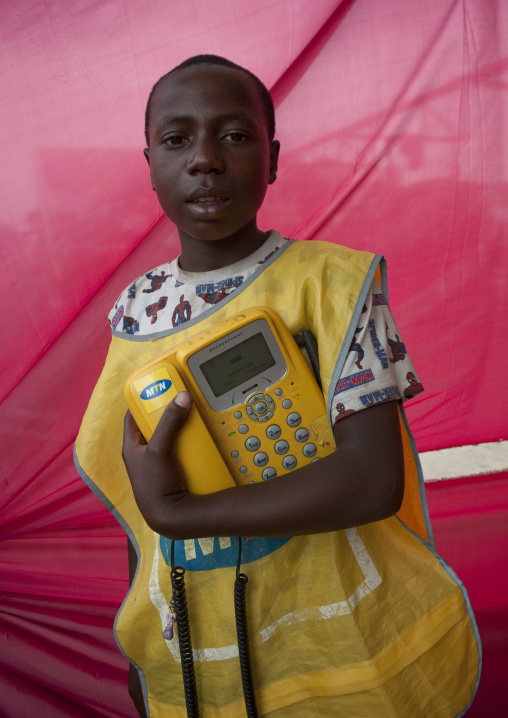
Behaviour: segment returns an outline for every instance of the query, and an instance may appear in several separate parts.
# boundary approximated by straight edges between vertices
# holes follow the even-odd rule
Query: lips
[[[207,188],[199,187],[188,196],[186,203],[189,213],[196,219],[206,221],[217,221],[225,216],[231,204],[231,198],[218,188]]]
[[[199,187],[190,194],[186,201],[197,204],[219,204],[229,200],[228,196],[216,188],[207,188]]]
[[[215,204],[219,205],[224,203],[228,201],[228,198],[224,197],[206,197],[202,198],[198,198],[191,201],[195,204],[210,205],[215,205]]]

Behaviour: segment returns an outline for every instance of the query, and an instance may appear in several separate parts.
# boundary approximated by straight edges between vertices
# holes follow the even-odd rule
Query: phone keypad
[[[239,423],[237,429],[240,434],[249,434],[244,443],[247,454],[242,458],[237,450],[231,452],[232,458],[244,463],[238,469],[248,483],[253,483],[252,476],[260,475],[263,480],[269,480],[278,476],[278,465],[283,472],[294,470],[302,461],[302,466],[317,459],[318,446],[311,441],[309,428],[302,426],[302,415],[293,409],[293,400],[283,397],[283,389],[275,388],[272,396],[265,392],[259,392],[249,397],[244,406],[246,415],[240,409],[233,414],[236,419],[247,423]],[[284,423],[271,423],[258,435],[256,428],[273,417],[278,410],[277,417],[290,428],[295,430],[292,438],[283,432]]]

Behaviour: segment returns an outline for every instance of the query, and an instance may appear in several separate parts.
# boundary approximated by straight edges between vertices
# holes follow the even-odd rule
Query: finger
[[[127,412],[124,419],[123,442],[124,446],[135,446],[143,444],[147,444],[133,417],[129,410]]]
[[[175,437],[182,427],[187,419],[192,405],[192,396],[187,392],[180,392],[165,409],[149,443],[152,449],[163,452],[171,451]]]

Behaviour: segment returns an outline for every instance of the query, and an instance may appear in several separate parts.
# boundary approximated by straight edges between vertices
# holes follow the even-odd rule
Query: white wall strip
[[[424,477],[426,482],[508,471],[508,441],[502,441],[485,443],[476,445],[469,445],[434,451],[419,453]]]

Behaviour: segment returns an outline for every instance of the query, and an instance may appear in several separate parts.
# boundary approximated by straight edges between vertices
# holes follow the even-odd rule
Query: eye
[[[176,148],[181,147],[188,143],[188,139],[181,135],[170,135],[170,136],[163,138],[163,144]]]
[[[232,131],[224,135],[224,140],[230,143],[234,144],[238,144],[246,142],[249,138],[247,134],[239,131]]]

